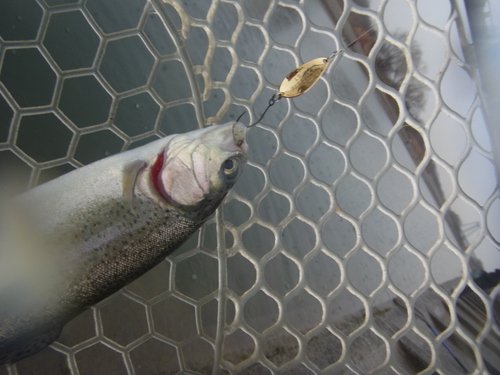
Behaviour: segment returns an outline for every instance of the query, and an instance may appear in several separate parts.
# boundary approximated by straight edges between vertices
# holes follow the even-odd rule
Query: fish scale
[[[122,238],[110,240],[103,248],[104,256],[100,258],[92,256],[86,262],[80,265],[83,271],[81,280],[72,280],[58,300],[48,302],[45,313],[36,312],[27,316],[20,322],[16,316],[12,323],[2,322],[0,337],[0,361],[7,362],[14,362],[45,347],[58,337],[63,325],[89,307],[117,291],[159,263],[189,237],[202,223],[179,217],[172,221],[170,217],[162,217],[138,231],[132,231],[128,236],[127,245],[123,246]],[[38,327],[40,323],[49,319],[59,327],[41,335],[35,331],[40,328],[35,328],[33,332],[26,332],[27,342],[19,343],[18,332],[20,324],[26,327]],[[50,308],[57,305],[56,309]]]

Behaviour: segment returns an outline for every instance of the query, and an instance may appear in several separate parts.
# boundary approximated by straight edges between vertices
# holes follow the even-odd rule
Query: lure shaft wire
[[[376,27],[374,26],[369,29],[356,38],[355,40],[350,43],[343,49],[338,50],[333,52],[328,58],[328,60],[332,59],[335,55],[344,52],[345,49],[347,49],[356,43],[364,36],[374,29]]]

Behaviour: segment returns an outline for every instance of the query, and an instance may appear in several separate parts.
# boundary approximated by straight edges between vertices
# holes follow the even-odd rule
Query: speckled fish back
[[[104,209],[99,212],[109,219],[105,222],[82,212],[75,220],[81,224],[72,226],[79,229],[71,233],[67,233],[60,240],[67,245],[73,244],[80,256],[75,261],[74,253],[68,252],[58,260],[65,268],[59,292],[52,298],[22,314],[12,313],[12,310],[0,308],[0,364],[15,362],[42,349],[57,339],[64,325],[89,307],[114,293],[146,272],[163,260],[183,243],[202,225],[203,221],[193,221],[182,216],[175,212],[166,211],[148,202],[137,201],[133,209],[122,202],[109,205],[109,210]],[[99,247],[89,249],[85,244],[95,242],[97,238],[102,241]]]

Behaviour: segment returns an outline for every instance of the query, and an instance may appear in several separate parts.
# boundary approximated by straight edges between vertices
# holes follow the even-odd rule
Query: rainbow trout
[[[237,121],[164,138],[136,149],[112,156],[76,170],[35,188],[17,197],[6,210],[0,232],[0,363],[13,363],[40,350],[55,340],[66,323],[86,309],[114,293],[156,265],[188,239],[216,209],[237,180],[246,161],[245,126]]]

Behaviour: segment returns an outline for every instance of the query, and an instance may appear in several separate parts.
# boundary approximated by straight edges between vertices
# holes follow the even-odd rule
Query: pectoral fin
[[[141,170],[147,166],[146,162],[140,160],[136,160],[125,167],[123,171],[123,195],[133,209],[134,191],[138,176]]]

